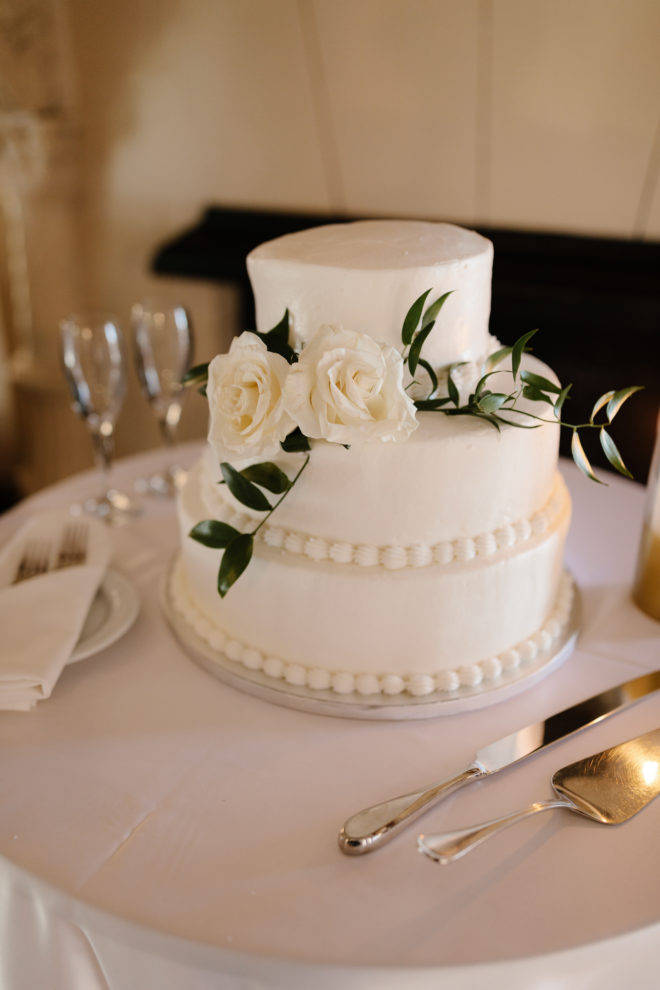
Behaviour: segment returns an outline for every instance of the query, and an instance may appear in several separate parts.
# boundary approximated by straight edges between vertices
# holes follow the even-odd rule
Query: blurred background
[[[113,311],[127,324],[131,304],[150,291],[190,308],[196,332],[195,361],[204,361],[226,346],[246,317],[243,252],[268,234],[332,217],[399,216],[453,221],[492,233],[496,248],[493,331],[505,342],[539,325],[539,355],[598,389],[592,363],[609,376],[605,388],[644,383],[648,389],[628,414],[628,432],[640,441],[631,465],[643,482],[657,416],[660,294],[660,0],[0,0],[0,485],[5,503],[92,464],[87,430],[71,411],[57,357],[57,324],[68,311],[89,306]],[[117,429],[118,457],[158,445],[157,427],[133,375]],[[204,436],[207,412],[198,396],[188,397],[178,438]]]

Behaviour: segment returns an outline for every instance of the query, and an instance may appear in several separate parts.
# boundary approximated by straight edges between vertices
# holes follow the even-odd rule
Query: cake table
[[[660,697],[651,697],[516,767],[454,795],[381,850],[355,860],[339,853],[336,834],[346,817],[366,805],[455,773],[487,742],[596,692],[659,666],[660,626],[632,605],[629,594],[643,510],[643,487],[610,475],[608,487],[593,485],[565,462],[561,466],[575,504],[566,560],[580,587],[583,623],[573,656],[528,689],[491,707],[429,719],[390,721],[336,718],[275,705],[221,683],[188,657],[172,635],[161,606],[160,581],[178,546],[174,508],[171,502],[149,499],[137,521],[113,531],[115,570],[139,599],[140,613],[128,631],[64,671],[51,697],[29,713],[0,712],[0,985],[7,990],[43,986],[56,990],[310,987],[335,988],[540,987],[552,981],[566,987],[652,986],[660,957],[660,801],[623,826],[608,828],[562,813],[530,819],[449,867],[440,867],[416,853],[416,834],[474,823],[549,796],[551,774],[558,767],[660,725]],[[90,472],[46,490],[0,518],[0,545],[33,513],[74,502],[96,489]],[[124,487],[163,465],[161,452],[117,462],[117,482]],[[201,446],[181,446],[180,462],[191,465]]]

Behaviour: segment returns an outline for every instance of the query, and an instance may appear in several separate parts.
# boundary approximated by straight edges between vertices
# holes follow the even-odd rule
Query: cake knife
[[[468,767],[456,775],[441,782],[369,807],[349,817],[338,833],[339,848],[347,855],[360,855],[381,847],[426,810],[468,782],[489,776],[565,738],[660,690],[660,671],[654,671],[623,683],[582,701],[541,721],[528,725],[481,749]]]
[[[445,865],[458,859],[492,836],[518,822],[543,811],[562,808],[575,812],[602,824],[614,825],[626,822],[660,795],[660,728],[563,767],[555,772],[551,780],[555,798],[535,802],[525,808],[492,821],[453,831],[418,837],[418,850],[433,860]]]

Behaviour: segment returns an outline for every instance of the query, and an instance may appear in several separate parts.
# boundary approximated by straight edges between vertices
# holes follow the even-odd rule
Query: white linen
[[[94,520],[81,522],[87,529],[87,558],[85,563],[60,569],[54,568],[66,525],[72,524],[72,518],[65,511],[57,510],[36,515],[21,527],[0,554],[0,709],[28,711],[40,701],[49,697],[78,640],[91,604],[108,567],[111,555],[110,541],[104,525]],[[51,570],[38,576],[12,584],[24,548],[32,542],[47,547]]]
[[[449,868],[440,868],[415,852],[416,831],[459,827],[549,796],[552,772],[560,766],[660,725],[660,696],[652,697],[498,776],[457,793],[377,854],[352,860],[337,850],[336,831],[347,816],[368,803],[448,775],[467,764],[478,748],[512,729],[659,665],[660,627],[629,604],[629,591],[641,522],[643,490],[613,477],[607,490],[588,482],[570,465],[561,465],[576,506],[567,559],[581,590],[584,621],[575,654],[544,680],[492,708],[417,722],[387,723],[331,718],[280,708],[221,684],[190,660],[171,635],[160,608],[159,581],[179,541],[171,503],[152,499],[140,519],[113,532],[115,560],[140,591],[142,614],[123,638],[86,663],[67,666],[50,701],[27,716],[0,711],[0,986],[7,990],[46,986],[51,990],[214,990],[237,987],[336,990],[487,987],[515,989],[655,987],[660,959],[660,863],[657,846],[660,801],[618,828],[609,828],[559,812],[523,823]],[[0,521],[0,541],[35,510],[83,496],[86,476],[32,499]],[[121,486],[162,466],[164,454],[118,464]],[[200,452],[195,446],[179,459],[189,465]]]

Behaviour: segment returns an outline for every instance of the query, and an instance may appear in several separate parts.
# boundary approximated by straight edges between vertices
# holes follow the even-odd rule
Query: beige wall
[[[87,216],[95,231],[116,233],[132,217],[132,245],[170,231],[209,201],[329,209],[354,213],[414,214],[546,229],[660,238],[659,147],[654,147],[660,115],[660,2],[654,0],[273,0],[70,0],[84,130]]]
[[[366,214],[407,215],[534,229],[660,239],[660,58],[660,0],[62,0],[71,72],[67,112],[76,130],[77,186],[68,200],[79,246],[64,232],[62,258],[75,272],[69,280],[84,301],[126,314],[134,298],[162,283],[147,274],[154,246],[196,219],[205,204],[281,207]],[[229,288],[168,280],[165,290],[190,305],[196,320],[200,361],[224,345],[236,328],[236,300]],[[49,265],[34,246],[33,277],[45,361],[52,359],[62,293],[49,282]],[[118,429],[120,454],[157,442],[155,428],[134,383]],[[193,401],[184,413],[183,437],[204,432],[204,410]],[[90,458],[79,430],[67,463],[49,471],[68,470]]]

